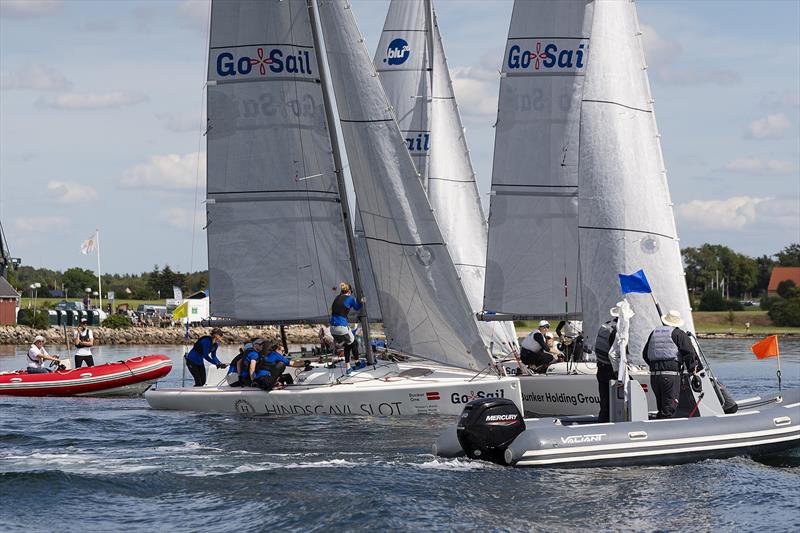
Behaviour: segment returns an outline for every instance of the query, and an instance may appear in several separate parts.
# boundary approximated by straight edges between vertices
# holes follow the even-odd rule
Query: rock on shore
[[[114,329],[99,327],[91,327],[96,345],[178,345],[187,344],[185,337],[185,329],[180,326],[166,328],[154,327],[133,327],[125,329]],[[36,330],[27,326],[17,325],[0,325],[0,345],[21,345],[30,344],[36,335],[44,335],[47,345],[65,344],[64,331],[61,327],[52,327],[46,330]],[[228,344],[239,344],[258,337],[276,341],[281,340],[278,326],[238,326],[222,328],[225,333],[223,343]],[[293,344],[315,344],[319,343],[318,330],[319,326],[292,325],[286,327],[288,341]],[[211,328],[195,327],[189,329],[189,343],[210,332]],[[70,342],[75,328],[69,326],[67,332]]]

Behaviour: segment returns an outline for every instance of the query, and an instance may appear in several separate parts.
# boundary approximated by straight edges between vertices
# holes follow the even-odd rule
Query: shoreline
[[[136,327],[121,329],[114,329],[99,327],[90,327],[93,333],[96,345],[182,345],[191,344],[200,337],[210,333],[211,327],[189,327],[189,341],[185,337],[185,329],[181,326],[167,328],[153,327]],[[28,345],[37,334],[45,337],[47,345],[64,345],[64,329],[52,326],[46,330],[36,330],[27,326],[17,325],[0,326],[0,345]],[[273,341],[280,342],[280,330],[278,326],[236,326],[222,328],[225,333],[223,344],[243,343],[254,338],[260,337]],[[318,331],[320,326],[308,325],[290,325],[285,328],[289,344],[317,344],[319,340]],[[748,339],[756,341],[774,333],[754,333],[722,332],[706,333],[699,332],[696,336],[700,339]],[[800,339],[800,333],[775,333],[780,339]],[[76,328],[68,326],[67,333],[70,340]]]

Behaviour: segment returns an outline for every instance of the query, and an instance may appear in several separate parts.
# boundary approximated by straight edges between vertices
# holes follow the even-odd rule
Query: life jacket
[[[233,374],[237,373],[237,363],[243,360],[244,354],[243,349],[240,349],[238,354],[233,358],[229,364],[228,370],[228,374]]]
[[[537,353],[543,351],[541,344],[534,338],[537,333],[541,334],[538,329],[533,331],[522,341],[521,346],[526,349],[532,352]]]
[[[271,375],[275,376],[279,368],[279,361],[273,362],[269,361],[268,358],[271,353],[265,354],[259,354],[255,370],[256,372],[265,371],[269,372]]]
[[[678,347],[672,339],[672,331],[676,328],[669,326],[660,326],[654,330],[649,341],[648,350],[647,354],[649,361],[674,361],[679,362],[679,358],[680,352]]]
[[[349,313],[349,308],[345,304],[345,300],[352,295],[342,293],[337,296],[334,300],[331,307],[331,314],[340,316],[347,317]]]
[[[207,335],[199,338],[194,344],[191,350],[202,356],[206,355],[203,351],[203,347],[201,343],[202,339],[207,339],[212,340],[210,347],[209,352],[213,351],[214,345],[212,338]]]
[[[240,376],[244,378],[249,378],[249,365],[250,363],[249,356],[251,353],[255,353],[259,355],[259,360],[261,356],[255,349],[251,348],[241,353],[243,366]],[[257,364],[256,370],[258,370],[258,362]]]
[[[596,340],[594,349],[597,361],[606,364],[611,364],[609,354],[611,347],[610,337],[616,330],[616,324],[612,321],[608,321],[600,327]]]

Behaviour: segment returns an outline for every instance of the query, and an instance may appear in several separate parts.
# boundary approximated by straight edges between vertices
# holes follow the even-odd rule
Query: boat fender
[[[725,414],[735,414],[738,410],[738,405],[728,391],[724,384],[720,382],[715,378],[712,378],[713,387]]]
[[[465,453],[469,458],[486,460],[500,464],[505,464],[504,453],[506,449],[517,436],[525,430],[525,423],[522,414],[512,400],[504,398],[484,398],[470,401],[465,407],[459,419],[457,427],[457,439]]]

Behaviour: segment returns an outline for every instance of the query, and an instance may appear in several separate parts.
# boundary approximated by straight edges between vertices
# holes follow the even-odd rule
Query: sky
[[[63,269],[75,266],[96,269],[96,257],[79,254],[80,244],[99,228],[102,272],[137,273],[165,264],[182,271],[207,268],[203,210],[205,149],[202,127],[209,8],[206,0],[0,0],[0,217],[11,252],[29,266]],[[648,68],[681,246],[697,246],[706,242],[723,244],[748,255],[772,254],[792,242],[800,242],[800,1],[766,1],[638,0],[637,7],[645,43]],[[501,61],[512,7],[512,1],[433,0],[481,192],[489,191]],[[389,0],[352,0],[353,9],[372,57],[384,20]]]

